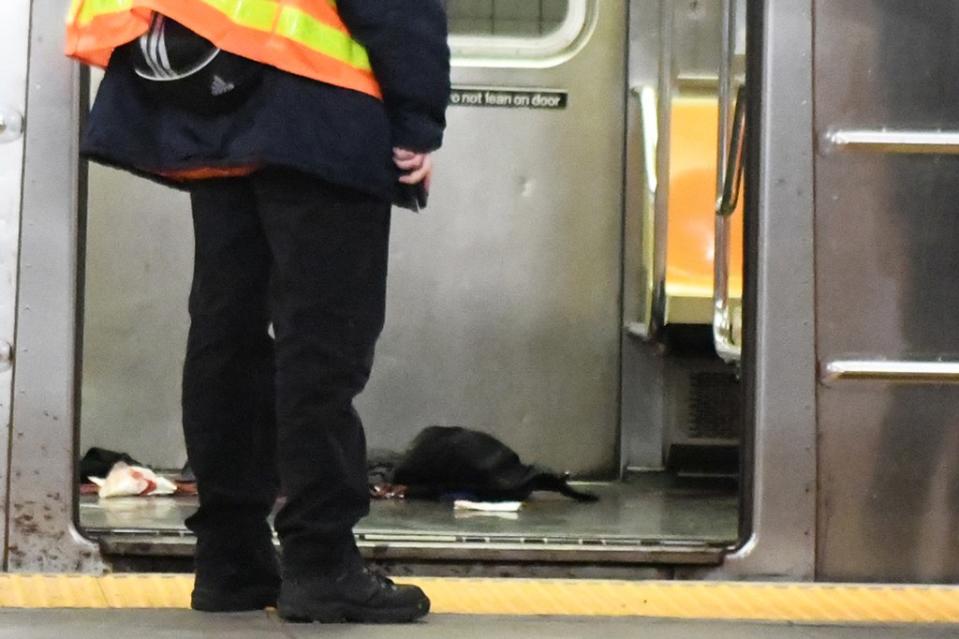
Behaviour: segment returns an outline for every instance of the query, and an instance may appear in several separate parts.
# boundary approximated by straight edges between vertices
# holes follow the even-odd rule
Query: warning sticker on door
[[[450,99],[450,105],[455,106],[488,107],[497,108],[516,108],[554,110],[562,110],[567,107],[568,99],[568,93],[564,91],[548,90],[513,89],[497,89],[474,87],[454,87]]]

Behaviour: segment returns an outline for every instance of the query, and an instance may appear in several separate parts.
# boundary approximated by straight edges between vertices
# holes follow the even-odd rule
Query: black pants
[[[202,542],[225,543],[268,535],[267,520],[281,485],[286,501],[274,522],[283,547],[284,570],[294,572],[332,563],[352,546],[352,526],[369,511],[365,435],[352,401],[369,381],[375,343],[383,327],[390,215],[390,204],[295,172],[265,171],[250,177],[199,182],[192,190],[196,248],[195,272],[189,305],[191,320],[183,383],[183,419],[188,455],[198,480],[200,510],[186,522]],[[272,322],[276,340],[268,335]]]

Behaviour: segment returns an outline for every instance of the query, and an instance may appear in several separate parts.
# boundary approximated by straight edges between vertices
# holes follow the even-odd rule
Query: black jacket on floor
[[[166,182],[155,173],[199,168],[249,166],[281,166],[311,173],[330,182],[387,199],[392,197],[397,175],[390,158],[393,145],[418,151],[433,151],[441,146],[450,87],[446,17],[441,0],[338,0],[337,7],[352,36],[366,47],[375,73],[383,90],[384,100],[269,68],[253,95],[231,113],[216,116],[195,114],[149,98],[121,51],[114,56],[102,82],[81,142],[81,154],[97,161],[129,170]]]

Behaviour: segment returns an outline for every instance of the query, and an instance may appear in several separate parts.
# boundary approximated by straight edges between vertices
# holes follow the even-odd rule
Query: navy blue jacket
[[[314,174],[325,180],[387,199],[393,197],[397,174],[391,158],[393,146],[419,151],[433,151],[441,146],[450,87],[446,16],[440,0],[338,0],[337,6],[353,37],[365,46],[385,97],[382,102],[368,95],[267,68],[254,94],[232,112],[214,116],[191,113],[147,97],[126,56],[115,54],[101,84],[82,139],[81,152],[88,158],[169,183],[157,173],[190,169],[247,166],[282,166]]]

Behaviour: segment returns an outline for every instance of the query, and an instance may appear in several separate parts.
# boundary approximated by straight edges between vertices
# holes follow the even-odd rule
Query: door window
[[[585,39],[598,9],[598,1],[592,0],[444,0],[449,17],[450,41],[455,66],[543,67],[553,66],[568,59]]]
[[[446,0],[446,6],[450,21],[450,33],[456,35],[486,36],[531,37],[542,36],[556,31],[564,22],[569,12],[570,0]]]

